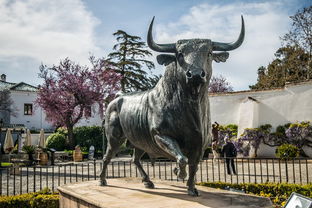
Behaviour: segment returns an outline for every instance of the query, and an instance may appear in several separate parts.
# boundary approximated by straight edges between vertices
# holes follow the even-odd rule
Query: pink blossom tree
[[[70,148],[74,148],[75,143],[73,135],[73,127],[83,116],[87,118],[91,116],[91,105],[98,103],[99,105],[100,112],[103,116],[103,111],[104,103],[113,98],[116,93],[120,88],[119,82],[121,77],[112,70],[103,59],[95,59],[93,56],[89,58],[93,67],[89,68],[85,66],[81,66],[68,59],[61,60],[58,66],[48,67],[41,64],[40,69],[39,77],[44,79],[44,83],[39,88],[38,98],[37,98],[36,103],[45,110],[48,120],[56,126],[63,126],[67,127],[68,133],[68,143]]]
[[[209,85],[209,89],[208,89],[210,93],[228,92],[229,92],[233,91],[233,87],[231,85],[226,79],[226,78],[221,75],[217,76],[213,76],[210,81]]]

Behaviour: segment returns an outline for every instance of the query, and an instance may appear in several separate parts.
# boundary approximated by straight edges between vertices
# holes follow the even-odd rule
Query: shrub
[[[133,155],[133,148],[131,144],[129,145],[128,141],[126,139],[126,143],[125,141],[120,147],[119,150],[118,155]]]
[[[284,125],[280,125],[276,127],[276,134],[277,134],[281,135],[286,136],[285,131],[286,131],[286,127]]]
[[[224,126],[220,125],[219,128],[218,136],[219,140],[218,144],[218,148],[222,148],[222,147],[225,143],[224,144],[224,139],[226,135],[229,135],[229,138],[232,139],[237,137],[238,127],[236,124],[229,124]]]
[[[270,129],[271,128],[267,125],[263,126],[260,126],[263,128],[246,128],[240,138],[235,141],[234,144],[239,154],[240,153],[244,155],[244,156],[248,156],[249,154],[250,147],[252,147],[257,151],[260,145],[260,144],[266,136],[267,136]]]
[[[24,145],[22,148],[23,151],[28,154],[34,154],[36,149],[36,147],[32,145]]]
[[[59,195],[55,193],[53,193],[48,189],[44,189],[43,191],[32,193],[23,194],[14,196],[0,196],[0,208],[43,208],[41,207],[48,208],[58,208],[59,206]]]
[[[88,151],[91,145],[92,145],[95,147],[95,151],[100,150],[102,149],[103,143],[103,132],[101,127],[99,126],[84,126],[80,127],[75,127],[74,130],[75,145],[79,145],[81,147],[82,151]]]
[[[288,160],[288,159],[292,159],[299,156],[299,148],[293,145],[289,144],[284,144],[282,145],[277,148],[276,155],[278,158]]]
[[[67,136],[68,132],[66,128],[64,127],[61,127],[57,128],[56,134],[57,133],[59,133],[65,135],[63,136]]]
[[[270,133],[272,128],[272,125],[270,124],[266,124],[262,125],[258,128],[267,133]]]
[[[58,133],[53,133],[55,134],[51,134],[47,139],[47,148],[53,148],[58,151],[63,151],[66,147],[66,136],[64,134]]]
[[[269,197],[274,204],[279,206],[283,205],[290,196],[292,192],[295,192],[311,198],[312,196],[312,184],[304,185],[295,184],[277,183],[264,183],[260,184],[248,183],[235,184],[220,182],[205,182],[199,184],[208,187],[224,189],[228,188],[232,188],[242,190],[249,194],[254,194],[265,197]]]
[[[32,208],[58,208],[59,206],[59,195],[38,195],[30,201],[30,204]]]

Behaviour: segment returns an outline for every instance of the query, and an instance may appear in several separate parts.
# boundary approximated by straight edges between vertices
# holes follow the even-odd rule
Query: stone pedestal
[[[136,208],[147,208],[151,207],[156,208],[172,207],[183,208],[209,208],[232,207],[234,208],[273,207],[269,199],[245,194],[198,186],[197,187],[200,192],[201,196],[197,197],[187,196],[185,184],[178,182],[173,182],[153,180],[156,189],[146,189],[139,178],[122,178],[120,179],[107,179],[109,186],[101,187],[98,181],[91,181],[69,184],[59,187],[58,189],[60,193],[60,208]]]

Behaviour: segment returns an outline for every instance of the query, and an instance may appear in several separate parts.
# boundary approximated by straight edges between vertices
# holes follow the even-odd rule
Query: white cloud
[[[23,60],[28,57],[29,59],[49,65],[58,63],[60,59],[68,57],[82,64],[87,64],[88,56],[90,52],[95,53],[100,50],[95,44],[94,35],[94,29],[99,22],[91,13],[87,11],[83,3],[77,0],[55,0],[51,1],[41,0],[30,0],[20,1],[2,0],[0,3],[0,43],[1,47],[0,54],[0,60],[13,58],[18,61],[19,57]],[[38,70],[38,66],[34,69],[34,75]]]
[[[230,57],[226,63],[214,64],[214,74],[222,74],[229,80],[236,90],[248,89],[248,85],[256,83],[257,73],[257,69],[262,65],[267,65],[274,57],[274,53],[280,46],[280,41],[279,37],[286,33],[290,23],[287,13],[283,9],[282,2],[276,1],[277,2],[255,3],[236,3],[225,5],[221,5],[203,4],[192,7],[189,12],[180,18],[177,22],[173,22],[166,24],[159,25],[156,18],[155,37],[156,41],[162,43],[175,42],[180,39],[195,38],[208,38],[214,41],[225,42],[230,42],[235,41],[239,34],[241,25],[240,15],[243,14],[245,22],[246,31],[245,40],[243,44],[240,48],[230,52]]]

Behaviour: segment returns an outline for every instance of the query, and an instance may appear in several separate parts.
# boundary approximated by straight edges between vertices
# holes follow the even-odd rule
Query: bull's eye
[[[180,65],[183,65],[184,61],[184,57],[182,53],[180,53],[177,55],[177,59]]]

